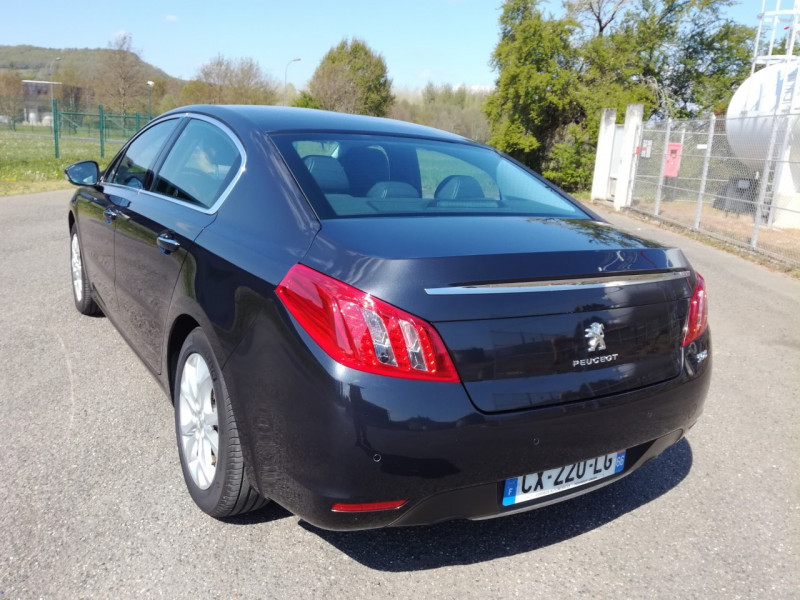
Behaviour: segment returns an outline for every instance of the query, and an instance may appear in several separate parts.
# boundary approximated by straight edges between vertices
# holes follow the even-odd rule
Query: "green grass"
[[[0,131],[0,196],[5,196],[61,189],[70,187],[62,172],[67,165],[82,160],[95,160],[104,168],[124,142],[105,142],[105,158],[101,158],[99,140],[84,140],[63,138],[59,141],[60,157],[54,158],[54,144],[52,136],[32,134],[24,131]]]
[[[586,204],[591,202],[591,193],[588,189],[587,190],[574,192],[570,194],[573,198],[577,199],[578,201]]]

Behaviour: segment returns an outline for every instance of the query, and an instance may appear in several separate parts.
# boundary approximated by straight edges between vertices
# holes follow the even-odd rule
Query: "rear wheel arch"
[[[166,352],[167,362],[167,374],[171,400],[174,404],[175,400],[173,391],[175,387],[175,379],[179,354],[188,335],[196,328],[200,327],[199,323],[191,316],[186,314],[182,314],[177,317],[173,323],[167,344]]]
[[[206,513],[217,518],[226,518],[256,510],[267,504],[268,500],[253,487],[247,474],[236,422],[222,372],[211,343],[201,327],[196,326],[185,336],[175,359],[176,365],[173,390],[175,413],[175,429],[181,466],[189,492],[196,504]],[[186,327],[190,319],[180,320],[180,327]]]

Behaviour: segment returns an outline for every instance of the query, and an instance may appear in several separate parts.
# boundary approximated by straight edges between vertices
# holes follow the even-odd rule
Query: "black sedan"
[[[227,517],[259,508],[270,498],[316,526],[339,530],[431,523],[454,518],[480,519],[515,513],[577,496],[623,477],[682,438],[701,413],[710,380],[711,362],[705,284],[681,253],[619,231],[531,171],[501,153],[452,134],[402,122],[309,110],[268,107],[191,106],[163,114],[132,138],[102,173],[95,162],[74,163],[65,173],[79,188],[69,204],[72,285],[76,307],[82,314],[105,313],[174,402],[178,453],[189,493],[200,508],[215,517]]]

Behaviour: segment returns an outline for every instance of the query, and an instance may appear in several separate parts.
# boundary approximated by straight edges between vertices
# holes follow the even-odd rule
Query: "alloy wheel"
[[[80,248],[77,234],[73,234],[71,241],[71,264],[72,280],[75,296],[78,302],[82,302],[83,290],[83,272]]]
[[[212,378],[207,363],[199,353],[192,353],[187,357],[181,374],[179,405],[179,425],[182,450],[192,481],[202,490],[209,489],[214,479],[217,465],[219,437],[217,405]]]

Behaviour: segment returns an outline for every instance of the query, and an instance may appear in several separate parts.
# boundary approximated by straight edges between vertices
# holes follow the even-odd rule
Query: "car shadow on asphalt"
[[[485,521],[452,521],[432,526],[396,528],[350,532],[338,532],[322,530],[300,520],[300,525],[360,563],[375,570],[398,572],[432,569],[447,566],[477,563],[533,551],[576,537],[602,526],[658,498],[678,485],[688,474],[692,465],[692,452],[688,440],[684,439],[665,451],[657,458],[615,483],[575,499],[512,516]]]
[[[218,520],[231,525],[251,525],[262,524],[280,520],[286,518],[295,517],[292,513],[285,509],[274,501],[270,501],[267,505],[260,509],[238,516],[222,518]]]

